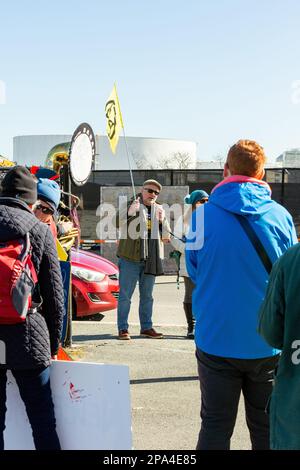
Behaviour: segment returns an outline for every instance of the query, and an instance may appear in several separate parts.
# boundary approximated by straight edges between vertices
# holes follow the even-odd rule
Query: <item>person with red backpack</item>
[[[0,341],[2,354],[0,356],[0,450],[4,450],[4,438],[6,407],[6,394],[7,370],[11,371],[17,383],[32,429],[33,439],[37,450],[60,450],[60,444],[56,430],[56,423],[50,385],[50,372],[51,358],[56,360],[61,333],[64,310],[64,300],[61,273],[54,240],[49,227],[36,218],[31,209],[37,198],[37,180],[26,167],[16,166],[6,174],[2,182],[2,191],[0,199]]]

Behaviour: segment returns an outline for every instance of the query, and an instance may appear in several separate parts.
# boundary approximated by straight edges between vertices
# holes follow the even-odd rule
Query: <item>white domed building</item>
[[[132,169],[145,169],[150,168],[154,169],[163,168],[196,168],[196,162],[197,146],[196,142],[172,139],[153,138],[141,137],[127,137],[127,145],[130,157]],[[48,152],[57,144],[70,141],[72,136],[67,135],[39,135],[17,136],[13,138],[13,160],[19,164],[24,165],[44,165]],[[115,156],[111,151],[107,136],[96,135],[96,153],[95,170],[128,170],[128,162],[124,137],[120,137]]]

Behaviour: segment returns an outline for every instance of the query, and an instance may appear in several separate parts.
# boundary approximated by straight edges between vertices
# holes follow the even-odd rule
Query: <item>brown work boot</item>
[[[123,340],[130,340],[131,338],[129,334],[128,330],[120,330],[118,335],[118,339]]]
[[[159,339],[163,338],[163,334],[161,333],[156,332],[153,328],[150,329],[142,330],[140,333],[141,336],[155,339]]]

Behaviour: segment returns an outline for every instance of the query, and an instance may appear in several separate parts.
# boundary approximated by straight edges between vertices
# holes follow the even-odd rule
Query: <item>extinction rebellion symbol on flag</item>
[[[105,108],[105,114],[107,122],[106,127],[106,132],[108,136],[109,141],[112,152],[115,154],[117,145],[118,144],[119,136],[121,129],[124,128],[123,123],[117,92],[115,84],[113,89],[106,103]]]
[[[110,140],[115,136],[116,130],[116,122],[117,124],[116,116],[116,105],[114,100],[111,100],[106,103],[105,110],[107,121],[107,134]]]

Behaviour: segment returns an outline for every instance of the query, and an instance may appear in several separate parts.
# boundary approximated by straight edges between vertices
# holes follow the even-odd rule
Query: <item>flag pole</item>
[[[119,101],[118,93],[117,92],[116,83],[114,83],[115,90],[116,94],[116,98],[118,106],[120,117],[121,122],[121,126],[123,130],[123,133],[126,150],[127,157],[130,174],[131,181],[133,193],[134,200],[136,199],[136,195],[134,183],[132,170],[130,160],[129,152],[127,142],[127,137],[126,139],[124,124],[122,116],[121,109]]]
[[[122,127],[123,131],[124,140],[125,144],[127,157],[129,168],[131,180],[132,187],[134,200],[136,199],[136,195],[134,183],[132,170],[130,162],[130,158],[128,148],[127,141],[125,133],[125,131],[124,127]]]

